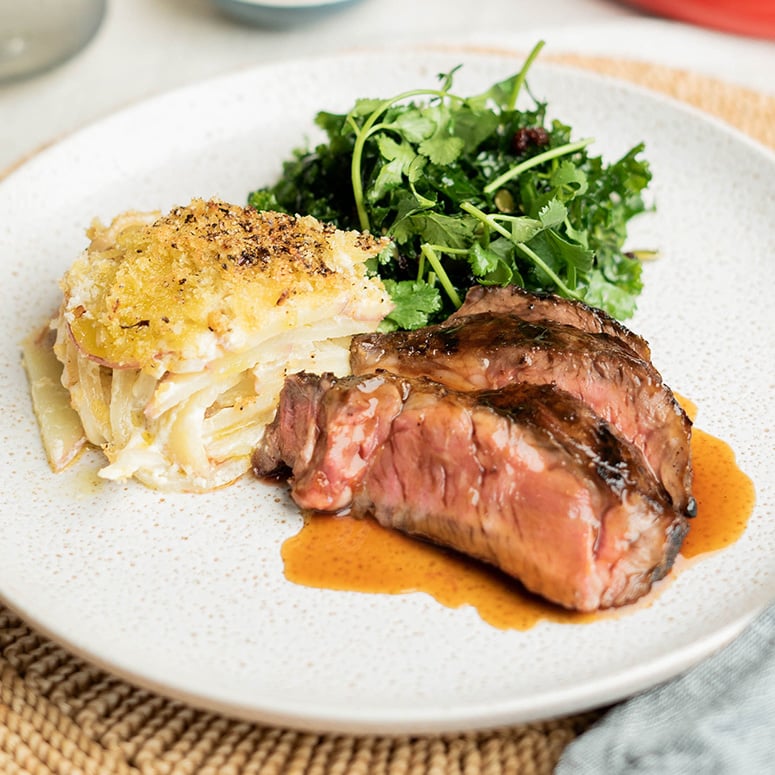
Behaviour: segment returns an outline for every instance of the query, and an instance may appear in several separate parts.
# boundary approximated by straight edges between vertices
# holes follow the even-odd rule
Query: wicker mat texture
[[[78,773],[142,775],[180,774],[215,775],[498,775],[502,773],[551,774],[565,746],[599,718],[603,710],[555,720],[475,733],[416,737],[357,737],[299,732],[237,721],[197,709],[136,688],[82,661],[27,626],[23,620],[0,604],[0,775],[74,775]],[[554,60],[622,78],[676,97],[724,120],[771,147],[775,147],[775,98],[693,73],[640,62],[565,55]]]

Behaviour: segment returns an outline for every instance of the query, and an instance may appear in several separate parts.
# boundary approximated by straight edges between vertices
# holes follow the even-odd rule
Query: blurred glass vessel
[[[0,82],[21,78],[41,72],[62,63],[80,50],[93,36],[101,24],[105,12],[106,0],[0,0]]]

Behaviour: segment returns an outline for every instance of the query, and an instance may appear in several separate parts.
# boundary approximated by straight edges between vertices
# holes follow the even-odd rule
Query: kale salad
[[[437,87],[412,89],[384,99],[359,98],[347,114],[320,111],[314,120],[328,138],[314,147],[298,148],[284,164],[277,182],[249,193],[248,203],[258,209],[307,214],[345,229],[358,229],[390,237],[392,245],[374,260],[371,270],[381,277],[396,305],[383,324],[383,330],[416,328],[444,318],[460,305],[470,285],[518,285],[530,291],[554,293],[601,308],[622,321],[632,316],[642,287],[640,255],[624,250],[629,219],[647,209],[643,194],[652,179],[642,142],[611,163],[588,151],[593,138],[574,138],[570,125],[547,117],[547,103],[534,96],[527,83],[527,72],[544,44],[538,43],[519,71],[478,94],[463,97],[453,90],[457,68],[438,76]],[[519,96],[527,94],[528,108],[516,108]]]

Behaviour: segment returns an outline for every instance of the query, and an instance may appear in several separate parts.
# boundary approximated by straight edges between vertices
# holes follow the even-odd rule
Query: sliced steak
[[[638,357],[617,338],[604,333],[589,333],[576,327],[547,321],[532,323],[512,314],[481,313],[457,317],[442,324],[411,331],[356,336],[351,343],[351,366],[354,374],[371,373],[382,369],[408,377],[424,376],[460,391],[504,388],[516,382],[556,385],[585,403],[610,424],[628,441],[641,450],[653,474],[665,488],[677,510],[690,516],[697,510],[691,494],[690,436],[691,422],[651,364]]]
[[[538,294],[529,292],[518,286],[494,286],[488,287],[476,285],[470,288],[461,307],[451,315],[449,319],[482,312],[514,314],[530,322],[538,322],[545,320],[570,325],[590,333],[605,333],[618,339],[645,360],[650,361],[651,354],[648,342],[602,310],[590,306],[582,302],[566,299],[553,294]]]
[[[500,390],[462,394],[425,379],[407,379],[384,373],[339,379],[302,374],[287,378],[276,417],[254,457],[255,472],[263,477],[287,466],[291,471],[291,495],[301,508],[328,511],[348,510],[355,516],[373,516],[383,525],[434,541],[493,565],[522,582],[526,588],[568,608],[588,611],[630,603],[646,593],[670,568],[688,527],[685,519],[676,513],[647,470],[641,452],[612,432],[607,423],[571,395],[550,385],[515,384]]]
[[[253,454],[252,464],[255,474],[265,477],[292,473],[294,498],[301,507],[329,512],[348,508],[352,502],[354,485],[363,477],[369,460],[374,451],[390,434],[392,421],[402,410],[409,383],[398,378],[370,376],[339,380],[330,374],[318,375],[303,372],[286,378],[275,416]]]

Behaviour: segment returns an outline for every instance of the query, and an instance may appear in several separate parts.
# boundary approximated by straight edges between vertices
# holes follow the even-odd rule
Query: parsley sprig
[[[371,267],[383,280],[396,305],[382,328],[415,328],[439,318],[459,306],[468,286],[517,284],[534,291],[550,291],[600,307],[622,320],[632,316],[642,286],[640,261],[624,251],[628,220],[646,209],[642,194],[652,179],[648,163],[641,158],[642,143],[611,164],[589,152],[592,138],[573,139],[570,126],[556,119],[547,121],[547,104],[533,97],[527,85],[527,72],[544,44],[538,43],[518,72],[477,95],[464,97],[452,92],[457,68],[439,76],[438,88],[408,90],[388,99],[358,99],[348,114],[320,112],[315,119],[329,139],[313,149],[299,149],[283,166],[283,175],[274,185],[251,192],[248,202],[257,208],[306,213],[344,228],[356,228],[390,236],[392,242]],[[532,105],[516,108],[522,94]]]

